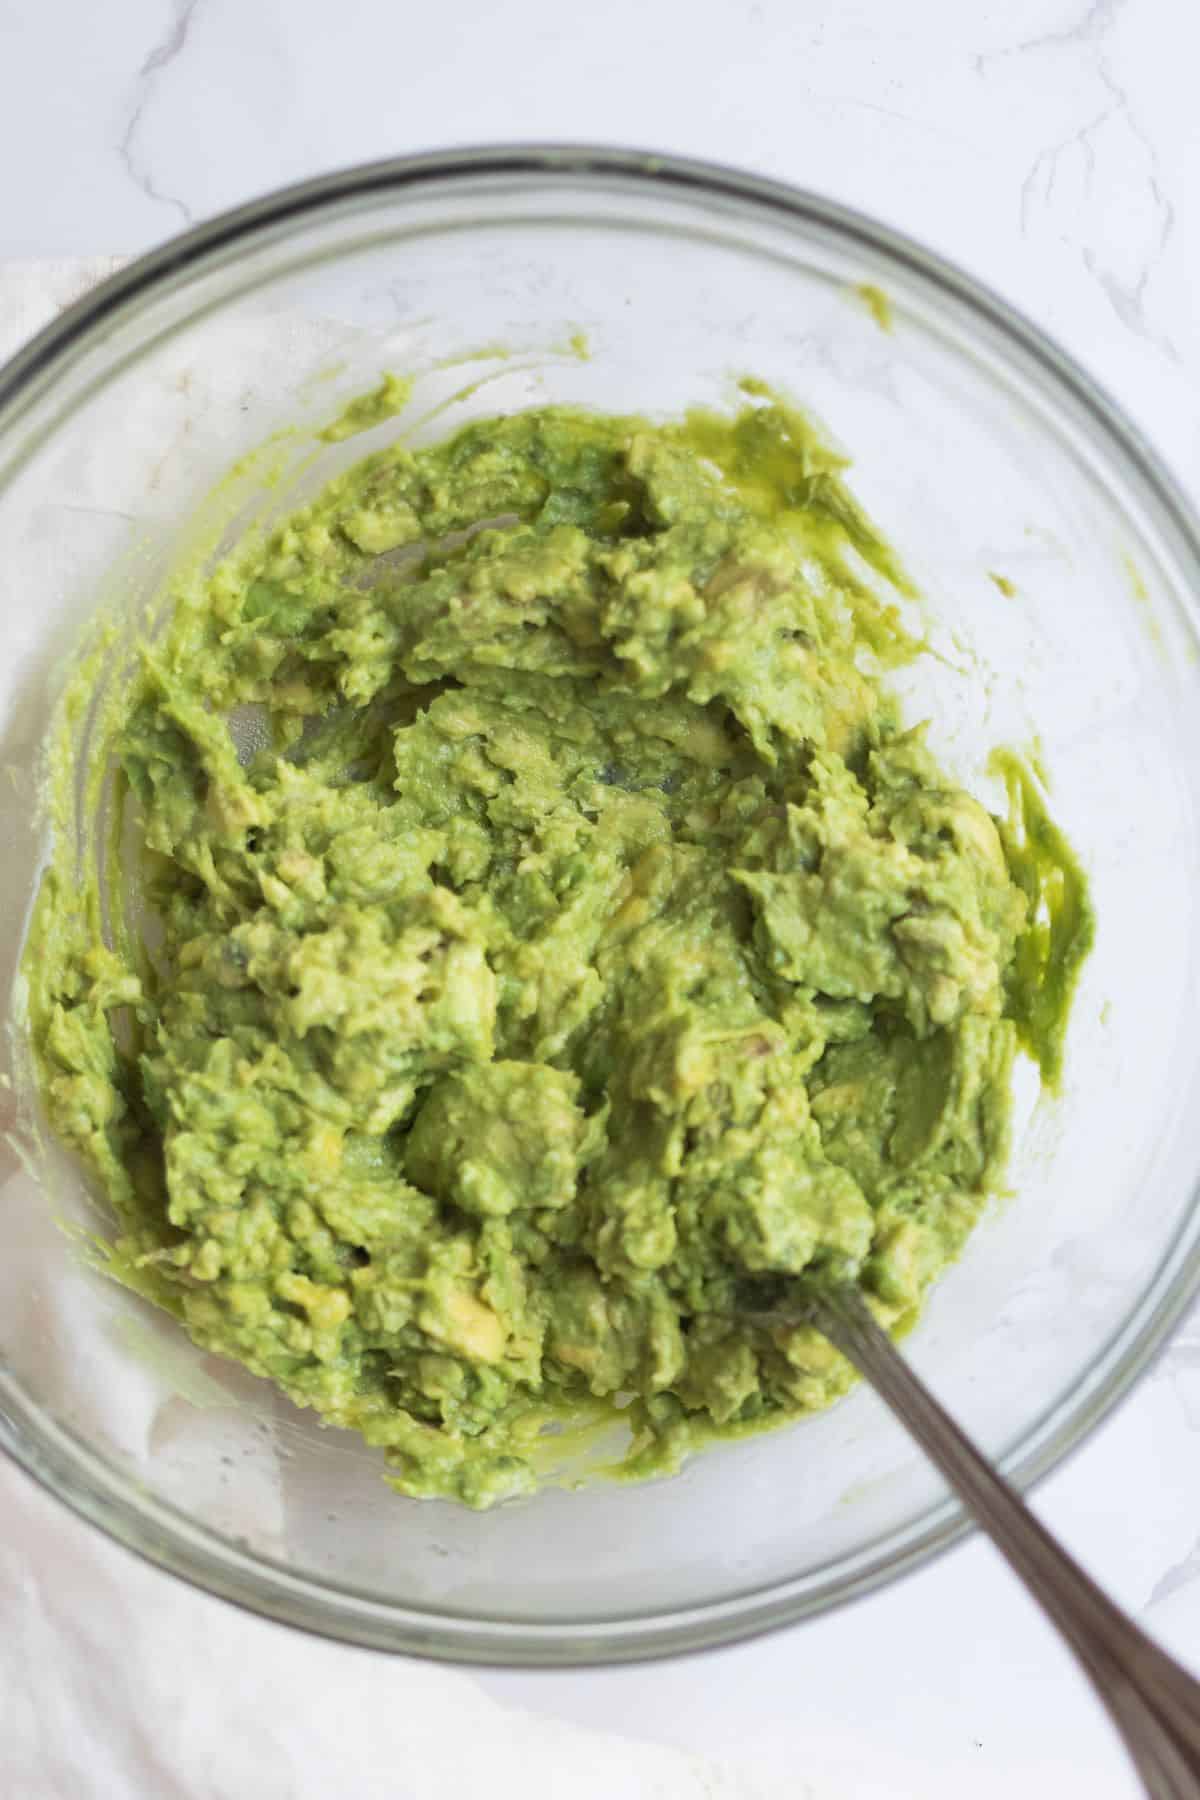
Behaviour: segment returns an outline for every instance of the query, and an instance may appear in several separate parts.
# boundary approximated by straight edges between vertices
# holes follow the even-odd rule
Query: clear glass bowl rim
[[[19,466],[40,438],[20,442],[21,422],[87,346],[199,272],[228,268],[249,248],[293,227],[347,213],[380,197],[451,195],[496,177],[569,196],[582,188],[720,206],[726,215],[818,232],[856,248],[954,313],[1072,414],[1123,475],[1189,579],[1187,594],[1200,594],[1200,519],[1158,454],[1105,391],[1031,321],[980,283],[905,235],[820,194],[716,164],[647,151],[582,144],[484,145],[385,159],[297,183],[216,216],[128,264],[60,314],[0,369],[0,504],[10,452]],[[153,1565],[254,1613],[300,1629],[366,1647],[445,1660],[504,1666],[568,1667],[619,1663],[699,1651],[775,1630],[861,1596],[921,1566],[956,1543],[972,1526],[960,1505],[949,1498],[914,1521],[812,1574],[688,1607],[626,1616],[542,1623],[402,1606],[307,1576],[222,1538],[124,1477],[80,1437],[39,1411],[11,1370],[0,1365],[0,1449],[74,1512]],[[1033,1422],[1000,1461],[1008,1480],[1026,1490],[1077,1448],[1148,1368],[1200,1287],[1200,1210],[1196,1189],[1151,1283],[1073,1389]]]

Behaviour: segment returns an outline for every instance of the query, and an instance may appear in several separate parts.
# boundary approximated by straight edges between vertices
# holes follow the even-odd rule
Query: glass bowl
[[[932,650],[905,679],[910,715],[931,714],[937,750],[996,809],[986,754],[998,741],[1035,751],[1093,886],[1099,934],[1078,995],[1059,1099],[1023,1088],[1010,1196],[993,1206],[905,1348],[963,1424],[1019,1485],[1051,1468],[1138,1376],[1195,1289],[1198,1271],[1200,726],[1197,524],[1154,455],[1091,381],[1027,323],[971,281],[891,232],[817,197],[717,168],[652,156],[575,148],[499,148],[386,162],[295,187],[195,229],[109,280],[40,335],[0,373],[2,954],[10,984],[45,842],[36,804],[38,757],[65,657],[99,607],[129,618],[156,593],[231,464],[273,434],[276,470],[309,486],[394,435],[428,438],[479,414],[548,400],[659,413],[734,401],[736,378],[749,372],[789,392],[852,454],[851,485],[901,553],[924,595]],[[713,1645],[811,1615],[916,1567],[964,1530],[963,1514],[868,1391],[792,1428],[705,1452],[672,1480],[551,1490],[484,1514],[396,1497],[373,1451],[299,1413],[242,1371],[196,1350],[173,1323],[90,1269],[77,1233],[104,1228],[72,1175],[33,1130],[20,1025],[4,1050],[8,1121],[0,1195],[0,1441],[17,1461],[82,1515],[164,1568],[273,1618],[373,1647],[513,1665],[613,1661]],[[408,411],[349,443],[325,444],[313,434],[387,370],[417,377]],[[226,516],[269,503],[254,463],[217,496]]]

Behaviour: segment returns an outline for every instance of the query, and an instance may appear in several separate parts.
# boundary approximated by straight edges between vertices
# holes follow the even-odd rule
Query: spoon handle
[[[1152,1800],[1197,1800],[1200,1795],[1200,1685],[1160,1649],[1113,1604],[1043,1526],[1011,1486],[989,1464],[912,1371],[852,1288],[839,1288],[815,1298],[807,1316],[860,1372],[917,1440],[1071,1646],[1125,1742]]]

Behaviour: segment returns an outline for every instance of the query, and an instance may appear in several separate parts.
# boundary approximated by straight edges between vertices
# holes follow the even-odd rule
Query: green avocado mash
[[[116,1210],[112,1267],[174,1310],[198,1344],[235,1358],[384,1452],[400,1490],[484,1505],[536,1484],[548,1429],[606,1411],[632,1425],[627,1473],[667,1469],[703,1437],[775,1424],[827,1403],[850,1385],[850,1369],[814,1330],[743,1327],[731,1314],[745,1273],[852,1274],[886,1325],[904,1328],[1003,1176],[1012,1060],[1020,1039],[1054,1077],[1072,984],[1092,929],[1085,888],[1069,850],[1010,767],[1020,820],[1004,828],[946,774],[888,696],[886,673],[918,652],[893,603],[904,576],[840,480],[841,463],[802,419],[750,382],[743,412],[663,424],[549,408],[475,424],[434,448],[374,453],[271,533],[174,594],[166,630],[146,646],[110,724],[115,803],[109,874],[82,881],[64,842],[42,884],[26,959],[29,1023],[45,1111]]]

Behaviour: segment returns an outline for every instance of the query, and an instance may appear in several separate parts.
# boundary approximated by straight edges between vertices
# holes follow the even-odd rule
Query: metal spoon
[[[985,1459],[915,1375],[868,1310],[857,1288],[841,1283],[762,1309],[739,1310],[738,1319],[768,1328],[805,1322],[816,1327],[861,1373],[918,1442],[1072,1648],[1123,1739],[1151,1800],[1200,1800],[1200,1686],[1117,1608],[1047,1531],[1014,1490]]]

